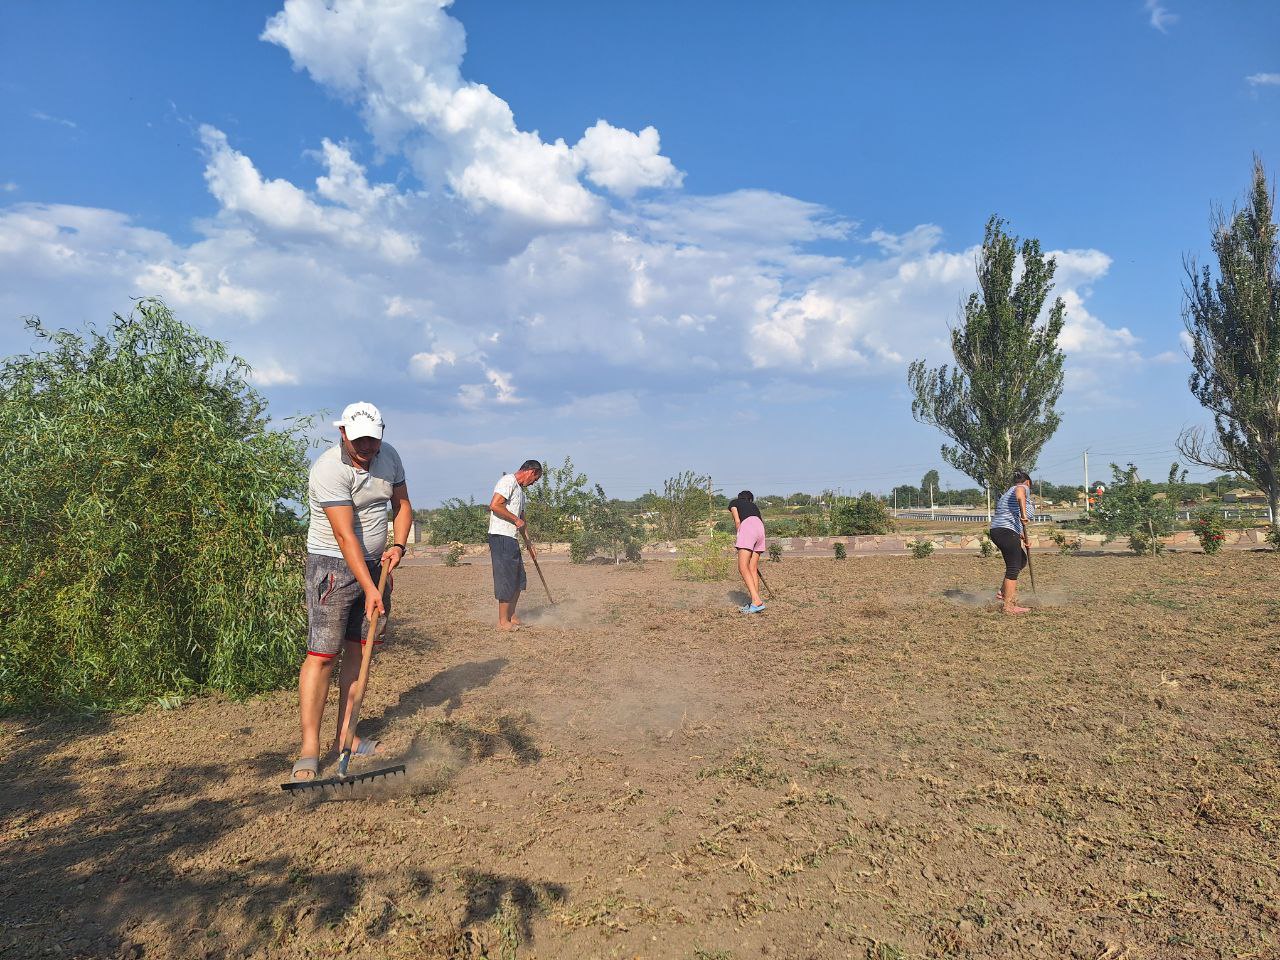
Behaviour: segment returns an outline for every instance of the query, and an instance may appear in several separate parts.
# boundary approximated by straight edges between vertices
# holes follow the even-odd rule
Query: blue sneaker
[[[739,613],[749,613],[751,610],[751,604],[749,603],[740,607],[739,608]]]
[[[749,614],[754,613],[758,613],[763,611],[767,608],[764,603],[757,605],[750,605],[744,608],[744,612]]]

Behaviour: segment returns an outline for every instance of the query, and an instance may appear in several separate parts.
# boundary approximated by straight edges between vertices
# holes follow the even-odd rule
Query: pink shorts
[[[756,553],[764,553],[766,548],[765,530],[761,518],[752,516],[742,521],[738,529],[736,543],[736,548],[750,550]]]

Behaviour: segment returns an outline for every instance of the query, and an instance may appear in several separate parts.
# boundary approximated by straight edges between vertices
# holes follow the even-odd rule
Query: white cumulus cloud
[[[598,120],[596,124],[588,129],[574,148],[574,152],[584,163],[587,178],[593,183],[624,197],[632,196],[642,187],[679,187],[683,181],[683,175],[668,158],[661,155],[659,132],[650,125],[637,134],[611,125],[606,120]]]
[[[492,209],[543,225],[585,225],[599,222],[607,206],[580,182],[583,173],[596,185],[628,197],[643,187],[679,186],[681,176],[659,151],[659,134],[652,127],[635,134],[600,121],[572,148],[561,139],[546,143],[536,132],[519,129],[509,105],[486,86],[463,79],[460,69],[466,42],[461,24],[446,13],[447,0],[407,3],[400,0],[290,0],[268,23],[262,38],[286,48],[297,68],[306,70],[315,80],[358,104],[378,147],[385,151],[403,151],[425,184],[443,183],[477,209]]]
[[[1280,86],[1280,73],[1273,73],[1261,72],[1247,76],[1245,79],[1248,84],[1253,87],[1266,86]]]
[[[652,126],[635,134],[599,120],[572,147],[519,128],[506,101],[460,74],[466,34],[441,3],[392,0],[288,0],[263,35],[288,50],[295,66],[361,110],[370,142],[340,142],[316,130],[312,181],[269,177],[218,128],[201,126],[205,183],[220,209],[195,225],[192,243],[137,227],[124,212],[24,203],[0,208],[0,310],[10,317],[35,312],[68,326],[128,305],[130,297],[162,294],[183,318],[259,361],[255,375],[262,386],[377,382],[405,408],[426,407],[466,418],[517,406],[575,416],[595,408],[634,413],[644,395],[691,394],[729,382],[759,382],[818,390],[865,374],[899,378],[912,358],[949,359],[948,332],[962,298],[975,288],[975,246],[951,240],[934,224],[862,231],[856,222],[812,201],[760,189],[690,196]],[[1068,303],[1068,366],[1095,366],[1141,358],[1135,336],[1088,309],[1092,288],[1112,267],[1107,254],[1087,249],[1058,252],[1058,291]],[[400,153],[410,161],[419,183],[379,183],[360,161],[365,152]]]
[[[284,385],[296,385],[300,382],[297,374],[286,369],[276,360],[269,360],[252,366],[249,378],[255,385],[265,387]]]
[[[1179,19],[1178,15],[1169,11],[1161,0],[1144,0],[1144,8],[1148,15],[1150,25],[1161,32],[1167,32],[1169,26],[1173,25]]]

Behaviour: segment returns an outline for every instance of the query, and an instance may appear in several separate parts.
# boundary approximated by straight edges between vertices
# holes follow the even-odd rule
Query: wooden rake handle
[[[367,685],[372,653],[380,614],[375,613],[371,619],[367,637],[362,649],[362,659],[359,674],[349,692],[349,701],[343,729],[340,736],[339,774],[345,776],[353,745],[356,727]],[[385,599],[385,588],[389,572],[389,565],[384,562],[381,566],[381,570],[377,588],[379,595]]]
[[[555,603],[539,564],[536,554],[528,537],[527,530],[522,527],[520,531],[526,547],[533,562],[538,575],[546,592],[551,605],[555,605]]]

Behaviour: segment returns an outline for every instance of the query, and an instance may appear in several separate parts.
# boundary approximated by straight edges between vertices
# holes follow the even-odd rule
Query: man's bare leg
[[[518,592],[511,601],[499,601],[498,606],[499,610],[498,623],[497,625],[499,630],[510,630],[518,626],[520,622],[515,616],[515,610],[518,603],[519,594]]]
[[[350,703],[350,691],[359,674],[363,652],[362,643],[345,641],[339,676],[339,692],[337,726],[331,754],[335,756],[341,751],[342,746],[340,739]],[[352,743],[353,750],[359,747],[362,738],[354,735]],[[379,747],[374,753],[383,752]],[[376,647],[373,655],[376,655]]]
[[[759,595],[757,579],[752,573],[751,562],[754,555],[753,551],[745,549],[738,549],[738,570],[749,595],[751,604],[759,606],[762,602]]]
[[[299,700],[302,734],[301,757],[320,757],[319,737],[329,686],[333,671],[334,659],[307,655],[300,670],[299,687]],[[315,775],[308,770],[297,774],[298,779],[312,779]]]

